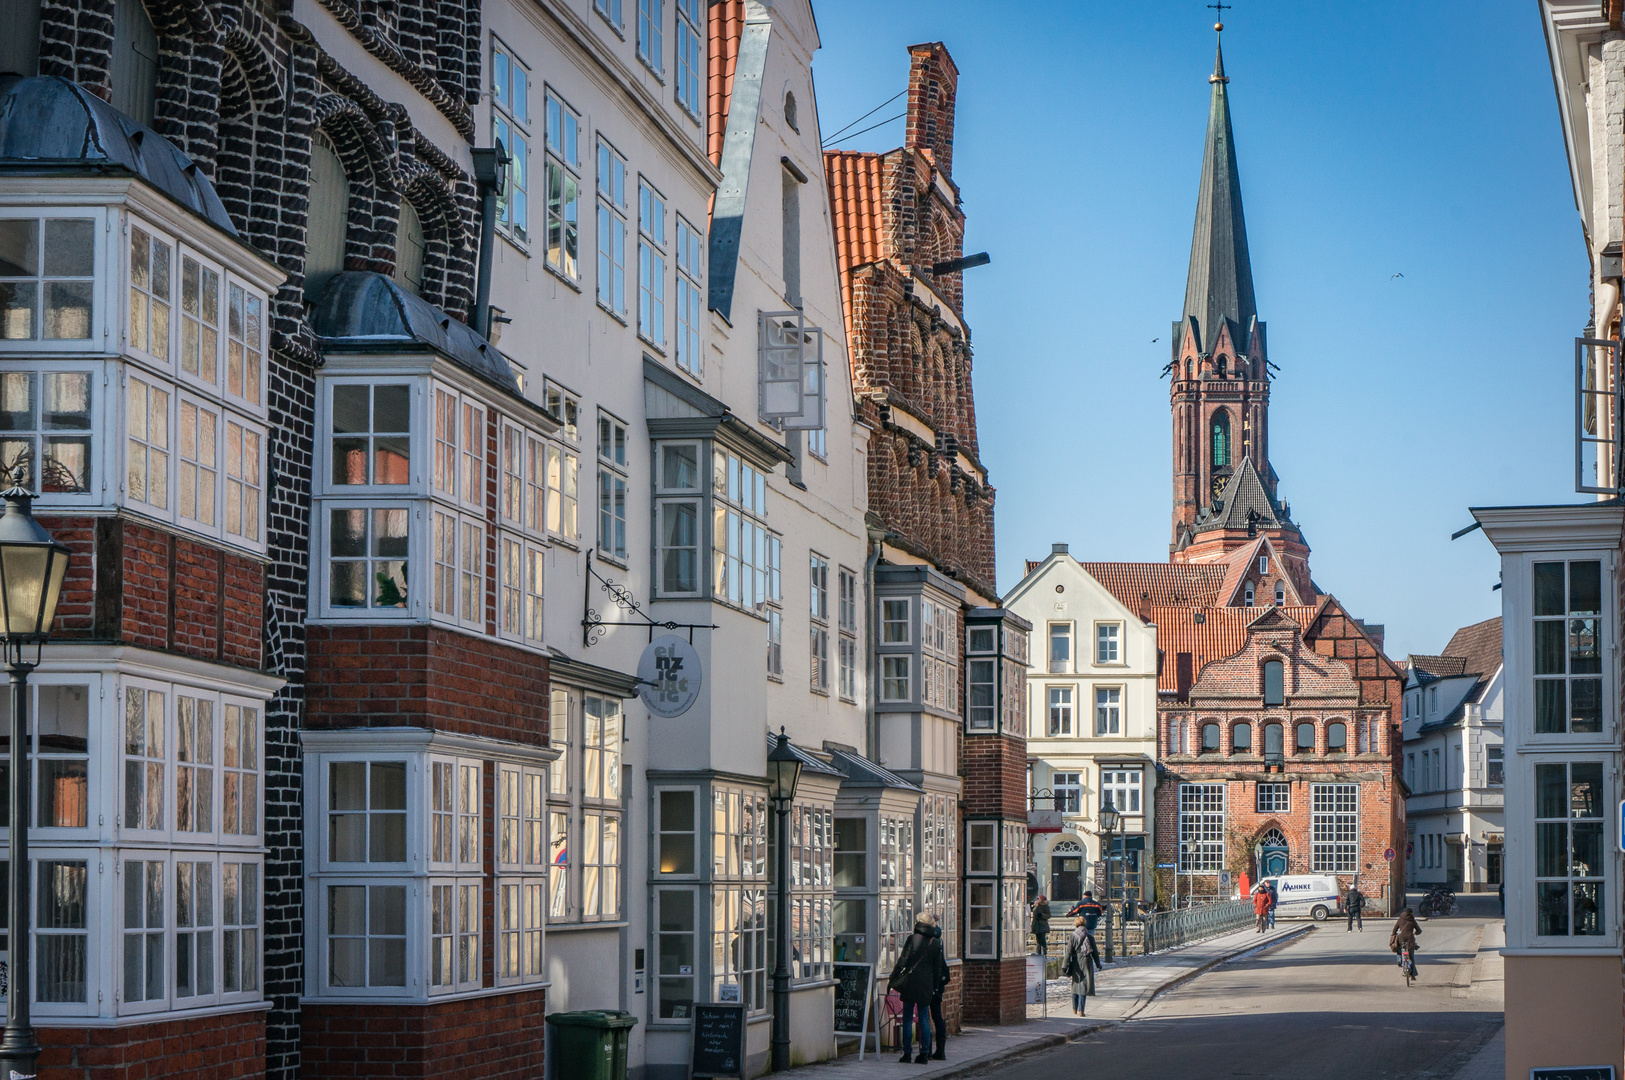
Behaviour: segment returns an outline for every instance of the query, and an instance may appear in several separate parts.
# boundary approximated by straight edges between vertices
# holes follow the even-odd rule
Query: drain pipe
[[[880,763],[878,721],[876,716],[879,660],[877,655],[876,608],[874,594],[874,572],[880,559],[883,543],[889,534],[884,528],[878,516],[870,512],[865,514],[865,524],[870,548],[864,566],[864,593],[868,616],[866,622],[866,647],[868,659],[866,686],[866,713],[865,752],[870,761]]]
[[[490,337],[490,290],[493,267],[494,231],[497,211],[495,202],[503,189],[506,168],[510,161],[501,141],[497,140],[492,148],[475,148],[470,151],[477,190],[481,198],[481,227],[474,310],[470,321],[473,329],[488,341]]]

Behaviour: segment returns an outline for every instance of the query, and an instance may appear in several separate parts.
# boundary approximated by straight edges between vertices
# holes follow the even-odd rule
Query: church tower
[[[1173,501],[1171,559],[1177,562],[1218,562],[1265,534],[1307,587],[1307,545],[1277,495],[1278,478],[1269,461],[1268,414],[1272,365],[1268,357],[1265,325],[1257,315],[1221,45],[1216,51],[1210,107],[1183,314],[1173,326],[1170,364],[1173,441]]]

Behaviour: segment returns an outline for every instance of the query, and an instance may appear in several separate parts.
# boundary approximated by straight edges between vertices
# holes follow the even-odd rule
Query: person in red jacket
[[[1270,911],[1273,906],[1273,899],[1268,889],[1261,884],[1254,890],[1253,901],[1258,933],[1265,933]]]

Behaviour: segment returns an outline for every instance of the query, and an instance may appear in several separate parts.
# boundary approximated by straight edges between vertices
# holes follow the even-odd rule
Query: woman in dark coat
[[[1040,893],[1037,897],[1032,908],[1031,928],[1037,944],[1037,950],[1040,955],[1047,955],[1047,935],[1050,931],[1051,907],[1047,897]]]
[[[1063,960],[1062,972],[1071,980],[1073,998],[1074,1014],[1082,1017],[1085,1013],[1086,998],[1094,992],[1094,976],[1092,964],[1098,965],[1094,939],[1088,932],[1084,918],[1079,917],[1069,938]]]
[[[946,1060],[945,1050],[946,1046],[946,1028],[942,1010],[943,997],[948,981],[947,967],[944,963],[943,975],[930,1004],[930,1013],[935,1046],[930,1059],[938,1061]],[[940,947],[942,936],[941,924],[930,927]]]
[[[920,915],[891,973],[890,988],[898,993],[903,1003],[901,1042],[903,1054],[899,1062],[927,1063],[931,1055],[931,1037],[930,1006],[939,986],[948,981],[948,968],[940,938],[935,933],[936,917],[928,913]],[[911,1054],[912,1023],[917,1018],[920,1035],[920,1050],[917,1057]]]
[[[1408,946],[1410,950],[1411,964],[1411,976],[1416,977],[1416,954],[1417,948],[1416,937],[1422,932],[1411,908],[1408,906],[1403,909],[1396,922],[1390,938],[1390,948],[1398,955],[1402,946]]]

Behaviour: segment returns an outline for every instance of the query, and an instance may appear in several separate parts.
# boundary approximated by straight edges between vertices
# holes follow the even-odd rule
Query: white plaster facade
[[[1406,798],[1407,842],[1406,879],[1415,888],[1442,882],[1455,891],[1494,892],[1503,883],[1505,835],[1504,809],[1503,680],[1499,665],[1493,673],[1432,677],[1412,664],[1408,670],[1403,702],[1403,775],[1409,793]]]
[[[1041,890],[1054,900],[1068,901],[1090,888],[1103,896],[1093,865],[1102,857],[1099,810],[1108,792],[1122,816],[1118,831],[1131,852],[1127,881],[1130,895],[1151,880],[1156,773],[1157,631],[1114,597],[1069,554],[1066,544],[1056,544],[1048,557],[1034,567],[1005,597],[1004,607],[1033,623],[1026,706],[1030,790],[1040,811],[1057,807],[1047,796],[1060,792],[1063,832],[1032,835],[1034,865]],[[1081,873],[1074,887],[1067,860],[1081,856]],[[1115,889],[1122,889],[1124,869],[1113,867]],[[1068,642],[1065,657],[1059,654],[1061,640]]]

